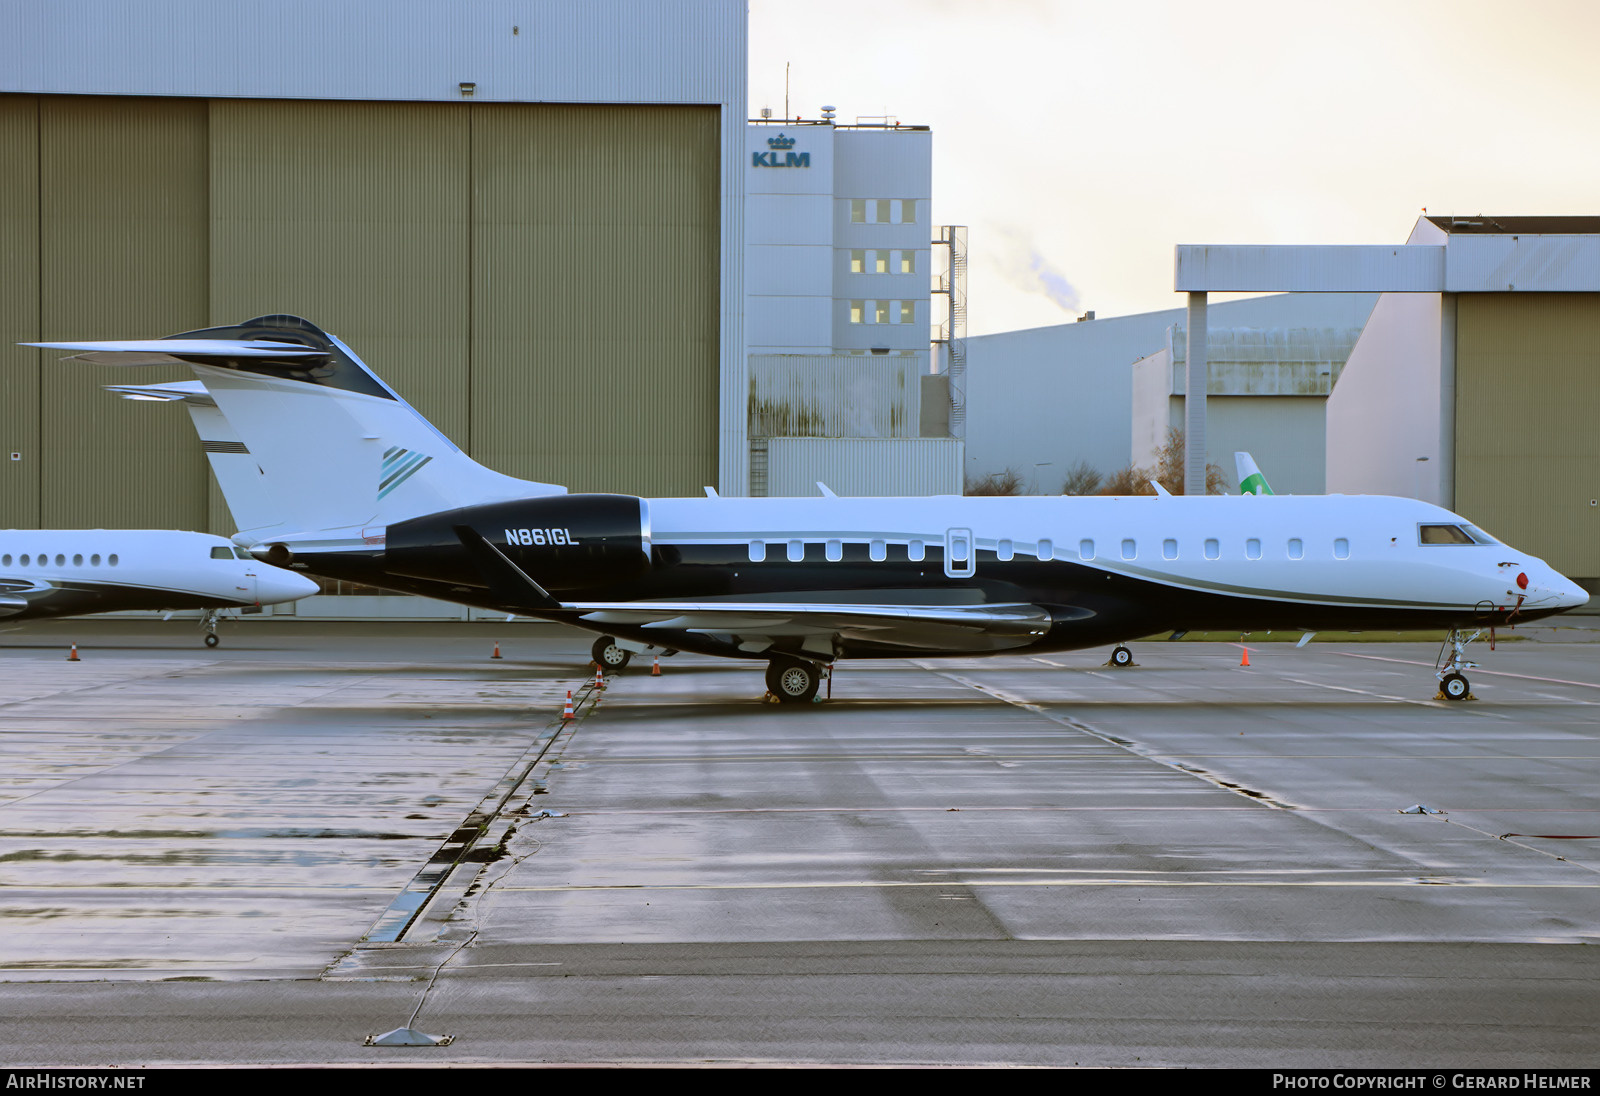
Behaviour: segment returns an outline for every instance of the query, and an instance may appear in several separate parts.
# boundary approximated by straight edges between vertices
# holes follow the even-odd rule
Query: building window
[[[1205,558],[1209,560],[1215,560],[1219,558],[1220,554],[1220,546],[1219,541],[1215,538],[1207,538],[1204,543],[1204,550]]]
[[[874,323],[881,324],[886,324],[890,323],[890,307],[892,302],[880,300],[874,302]]]
[[[842,559],[842,541],[837,539],[831,539],[826,542],[825,551],[825,556],[828,561],[837,562]]]
[[[1167,560],[1176,560],[1178,557],[1178,548],[1177,541],[1171,537],[1163,540],[1163,557]]]
[[[903,324],[911,324],[915,322],[915,303],[912,301],[903,301],[898,303],[900,304],[900,311],[899,322]]]
[[[866,269],[866,252],[862,249],[853,249],[850,253],[850,272],[857,274],[864,273]]]
[[[872,269],[874,273],[882,274],[889,273],[890,253],[887,251],[880,250],[873,252],[873,265]]]
[[[915,273],[915,252],[911,251],[900,251],[899,268],[900,273],[905,274]]]
[[[851,199],[851,213],[850,217],[851,223],[866,223],[866,199]]]
[[[1249,538],[1246,542],[1246,555],[1248,559],[1257,560],[1261,559],[1261,543],[1259,538]]]
[[[875,539],[870,542],[869,551],[869,556],[872,561],[879,562],[886,560],[886,541],[879,539]]]
[[[901,208],[900,223],[911,224],[916,223],[917,219],[917,201],[913,199],[905,199],[900,202]]]
[[[850,301],[850,322],[853,324],[860,324],[864,322],[864,311],[865,301],[858,299]]]
[[[1347,538],[1336,538],[1334,542],[1334,554],[1337,559],[1348,559],[1350,554],[1349,546],[1349,542]]]
[[[1297,560],[1303,558],[1303,541],[1299,538],[1290,538],[1287,546],[1289,558]]]
[[[1053,559],[1053,540],[1046,538],[1037,542],[1035,553],[1036,559],[1042,561]]]
[[[760,540],[753,540],[749,543],[748,550],[748,557],[751,562],[760,562],[764,561],[766,554],[766,545],[764,541]]]
[[[885,199],[875,200],[875,219],[876,223],[891,223],[891,210],[892,204],[891,200]]]
[[[1093,539],[1086,538],[1080,540],[1079,549],[1080,559],[1086,561],[1093,560],[1095,555],[1095,543]]]

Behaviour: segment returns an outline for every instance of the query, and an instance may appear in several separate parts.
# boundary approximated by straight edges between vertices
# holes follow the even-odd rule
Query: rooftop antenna
[[[785,70],[785,107],[784,116],[786,120],[789,116],[790,105],[789,84],[789,75],[791,62],[786,61]]]
[[[835,116],[835,107],[831,105],[825,105],[821,108],[822,120],[831,124]]]

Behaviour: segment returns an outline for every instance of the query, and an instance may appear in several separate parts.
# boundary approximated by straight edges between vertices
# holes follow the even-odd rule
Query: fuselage
[[[250,607],[298,599],[316,591],[316,583],[302,575],[261,563],[222,537],[202,533],[158,530],[0,530],[0,618],[14,620],[128,610],[164,610]]]
[[[458,512],[532,578],[568,604],[664,601],[943,605],[1032,604],[1049,610],[1049,629],[1024,641],[974,635],[970,651],[1009,649],[1059,650],[1100,645],[1167,630],[1437,628],[1529,621],[1584,603],[1588,595],[1541,560],[1493,539],[1448,510],[1411,499],[1371,496],[1047,497],[639,499],[640,565],[562,585],[558,552],[571,559],[594,531],[581,528],[581,496],[539,501],[537,545],[503,515],[509,503],[497,504],[492,525],[468,508]],[[489,607],[514,609],[475,583],[471,566],[441,543],[439,558],[395,573],[383,550],[298,555],[312,569]],[[910,654],[914,648],[857,638],[839,644],[840,658]],[[685,634],[670,645],[735,655],[735,636]],[[526,605],[517,611],[583,623],[582,613],[543,612]],[[640,641],[662,641],[660,629],[636,632]],[[562,524],[562,505],[578,516]],[[441,581],[416,577],[431,570]]]

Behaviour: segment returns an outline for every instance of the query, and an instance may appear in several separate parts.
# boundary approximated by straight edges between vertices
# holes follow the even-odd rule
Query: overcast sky
[[[934,130],[933,223],[970,225],[969,335],[1068,322],[1085,309],[1112,316],[1180,306],[1173,287],[1173,247],[1179,243],[1402,243],[1424,206],[1432,214],[1600,214],[1600,4],[1590,0],[1534,0],[1513,4],[1460,0],[1218,0],[1206,3],[1050,0],[750,0],[749,111],[784,110],[784,62],[790,62],[790,113],[817,118],[822,103],[834,104],[842,122],[884,113]]]

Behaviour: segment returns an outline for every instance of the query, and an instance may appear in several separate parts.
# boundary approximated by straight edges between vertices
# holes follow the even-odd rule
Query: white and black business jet
[[[1465,647],[1481,628],[1533,620],[1586,603],[1586,593],[1540,560],[1501,543],[1452,512],[1412,499],[1370,496],[1048,497],[790,498],[644,498],[615,494],[569,494],[560,486],[513,479],[476,464],[374,375],[344,343],[297,316],[265,316],[234,325],[142,341],[29,344],[77,352],[78,359],[115,364],[189,363],[230,430],[231,454],[255,467],[271,498],[258,524],[238,535],[262,559],[315,573],[579,626],[597,633],[596,661],[618,669],[634,653],[670,648],[767,662],[770,691],[788,703],[810,700],[835,659],[1058,651],[1117,644],[1113,663],[1130,660],[1124,641],[1166,630],[1448,628],[1437,676],[1445,697],[1467,697]]]
[[[10,622],[128,610],[202,610],[201,625],[207,646],[217,646],[216,624],[223,610],[254,610],[263,605],[295,600],[316,592],[319,586],[306,576],[265,564],[222,537],[195,532],[152,530],[0,530],[0,621]]]

